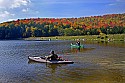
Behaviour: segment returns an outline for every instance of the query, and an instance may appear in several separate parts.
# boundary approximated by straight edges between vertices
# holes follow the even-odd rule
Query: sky
[[[13,20],[29,18],[77,18],[81,17],[96,16],[108,14],[120,14],[125,13],[125,0],[0,0],[0,23]]]

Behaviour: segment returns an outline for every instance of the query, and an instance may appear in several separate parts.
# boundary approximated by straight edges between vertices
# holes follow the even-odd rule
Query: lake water
[[[70,43],[76,43],[73,41],[32,41],[14,40],[6,41],[2,40],[4,41],[0,41],[0,83],[125,83],[125,42],[111,42],[107,43],[87,42],[80,42],[85,45],[85,48],[80,50],[76,49],[71,49],[70,47]],[[32,62],[28,60],[28,56],[42,56],[49,55],[50,50],[55,50],[56,53],[66,59],[71,60],[75,62],[74,64],[50,64],[42,63]]]

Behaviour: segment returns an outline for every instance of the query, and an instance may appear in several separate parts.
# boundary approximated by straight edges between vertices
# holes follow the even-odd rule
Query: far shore
[[[23,40],[28,40],[31,41],[29,40],[34,41],[45,41],[58,40],[77,40],[90,41],[125,41],[125,34],[112,34],[114,35],[110,34],[108,35],[91,35],[77,36],[59,36],[45,37],[35,37],[23,38]]]

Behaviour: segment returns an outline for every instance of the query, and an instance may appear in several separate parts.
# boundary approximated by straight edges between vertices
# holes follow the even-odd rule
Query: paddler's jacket
[[[52,55],[46,56],[47,59],[52,60],[57,60],[58,58],[59,57],[55,54],[50,54]]]

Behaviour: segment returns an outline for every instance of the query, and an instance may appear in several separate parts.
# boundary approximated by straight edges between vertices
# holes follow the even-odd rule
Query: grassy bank
[[[79,40],[92,41],[125,41],[125,34],[113,34],[115,35],[109,34],[111,35],[92,35],[78,36],[61,36],[47,37],[34,37],[26,38],[23,40]]]

